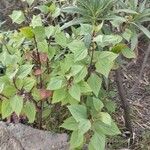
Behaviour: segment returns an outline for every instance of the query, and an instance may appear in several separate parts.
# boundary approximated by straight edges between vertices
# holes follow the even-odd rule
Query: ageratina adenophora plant
[[[84,144],[88,144],[88,150],[101,150],[105,149],[106,137],[116,135],[121,133],[113,119],[111,117],[111,113],[115,111],[115,106],[114,101],[110,100],[110,94],[111,90],[106,90],[105,85],[110,78],[110,72],[117,69],[122,63],[123,57],[130,58],[135,58],[134,49],[137,43],[137,35],[141,29],[149,38],[150,33],[143,23],[149,20],[150,10],[146,0],[142,4],[135,0],[130,1],[102,0],[88,0],[66,1],[55,1],[41,2],[37,4],[34,0],[20,1],[23,7],[19,10],[14,10],[10,16],[14,24],[19,24],[17,30],[5,32],[1,30],[0,37],[0,113],[3,120],[17,119],[19,121],[23,119],[29,123],[44,129],[52,129],[57,128],[71,130],[70,143],[70,149],[81,149]],[[56,119],[58,123],[55,124]],[[59,113],[59,119],[57,117]]]

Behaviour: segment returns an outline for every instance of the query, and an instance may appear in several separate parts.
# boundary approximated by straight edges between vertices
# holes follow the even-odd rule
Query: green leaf
[[[89,150],[105,150],[105,143],[106,139],[104,134],[100,134],[94,133],[94,134],[91,139],[88,147]]]
[[[76,20],[76,18],[68,22],[61,26],[61,30],[63,30],[71,26],[80,24],[81,23],[85,21],[83,18],[77,18]]]
[[[60,62],[61,71],[64,74],[68,73],[70,71],[70,68],[73,66],[74,63],[74,58],[73,58],[74,56],[71,54],[66,55],[65,59],[64,59]],[[70,76],[70,75],[69,75]],[[69,78],[70,78],[70,77]]]
[[[17,64],[18,60],[18,57],[16,55],[12,55],[8,54],[8,52],[7,51],[3,51],[0,56],[0,59],[3,65],[6,66],[11,66],[13,63],[14,65]]]
[[[31,22],[31,26],[34,28],[38,26],[42,26],[42,20],[40,15],[36,15],[36,17],[34,14]]]
[[[53,94],[53,98],[52,103],[57,103],[61,101],[66,97],[67,93],[66,89],[64,88],[56,90],[55,90]]]
[[[125,29],[124,33],[123,34],[123,38],[127,40],[129,42],[132,36],[132,31],[128,29]]]
[[[66,128],[64,129],[75,131],[73,130],[78,130],[78,124],[74,118],[72,117],[68,118],[67,118],[61,126],[62,128]]]
[[[111,24],[115,27],[117,27],[117,28],[125,22],[127,21],[126,18],[118,16],[114,16],[110,17]],[[107,32],[105,33],[109,33],[111,32]]]
[[[45,119],[46,119],[51,115],[52,111],[51,106],[49,106],[45,108],[44,109],[42,113],[42,118]]]
[[[11,72],[9,73],[6,74],[10,77],[8,78],[12,80],[16,75],[18,71],[18,67],[12,74]]]
[[[55,27],[53,26],[47,26],[49,27],[45,27],[45,33],[48,39],[51,37],[49,36],[53,36],[55,32]]]
[[[41,5],[37,7],[42,13],[46,14],[50,12],[49,7],[45,5]]]
[[[101,86],[102,82],[102,79],[94,73],[92,73],[90,77],[87,82],[88,82],[88,84],[91,88],[93,92],[96,96],[98,96]]]
[[[89,49],[91,45],[92,41],[92,35],[88,33],[84,36],[84,41],[86,48],[88,48]]]
[[[5,84],[3,83],[1,83],[0,88],[0,93],[2,93],[4,89]]]
[[[80,34],[82,35],[86,35],[88,33],[92,33],[93,29],[92,25],[88,24],[81,24],[81,33]]]
[[[68,92],[66,96],[67,97],[64,97],[66,98],[61,101],[62,103],[62,105],[71,104],[71,105],[75,105],[79,103],[79,101],[78,101],[72,97]]]
[[[51,13],[54,13],[56,9],[56,7],[55,3],[52,3],[49,8]]]
[[[71,68],[70,74],[72,75],[70,76],[74,76],[80,72],[83,68],[83,66],[81,65],[73,65]]]
[[[32,91],[31,90],[34,86],[36,82],[37,81],[33,78],[29,77],[25,78],[24,79],[23,84],[23,88],[28,92]]]
[[[57,90],[62,88],[63,84],[63,78],[59,76],[55,77],[52,77],[48,85],[47,89],[50,90]]]
[[[91,127],[91,122],[87,119],[81,119],[83,120],[79,122],[78,128],[80,133],[84,135],[87,131],[88,132]]]
[[[110,72],[113,67],[114,63],[114,60],[119,56],[117,54],[110,52],[106,51],[102,51],[104,52],[101,52],[98,58],[98,60],[96,64],[96,68],[97,72],[101,73],[102,74],[103,74],[107,79]]]
[[[33,28],[33,33],[34,31],[35,37],[37,42],[41,42],[45,40],[46,36],[45,32],[45,28],[42,26],[35,26],[37,27]]]
[[[1,111],[2,107],[2,101],[0,101],[0,116],[2,113],[2,109]]]
[[[34,87],[36,82],[35,78],[31,77],[26,77],[22,80],[23,79],[18,79],[16,80],[16,84],[19,89],[23,89],[27,92],[28,92],[32,91],[30,90],[33,89],[33,87]]]
[[[54,56],[55,56],[56,52],[55,48],[49,45],[48,52],[48,57],[50,61]]]
[[[135,11],[130,9],[119,9],[115,11],[117,12],[115,13],[124,12],[130,14],[137,14],[139,13]]]
[[[77,40],[74,40],[73,42],[68,45],[69,48],[74,54],[75,63],[77,61],[83,60],[88,54],[88,51],[86,47],[85,48],[85,44],[81,41]]]
[[[125,44],[121,43],[118,44],[112,47],[111,52],[118,54],[124,49],[129,47]]]
[[[72,106],[68,106],[68,108],[74,118],[77,122],[84,120],[82,119],[87,119],[87,110],[85,106],[81,105],[70,105]]]
[[[142,13],[145,9],[147,1],[148,0],[144,0],[141,4],[140,2],[139,8],[139,12]]]
[[[93,123],[92,127],[93,131],[99,134],[110,135],[115,135],[120,134],[120,132],[118,128],[114,122],[112,120],[111,125],[108,125],[100,121],[97,121]]]
[[[125,56],[125,57],[130,59],[131,58],[136,58],[135,52],[133,51],[129,48],[126,48],[122,49],[122,51],[123,56]]]
[[[58,17],[61,13],[61,11],[59,7],[56,7],[55,11],[52,15],[52,16],[54,19]]]
[[[31,27],[24,27],[20,29],[20,30],[24,37],[29,38],[27,39],[32,39],[34,36],[34,34]]]
[[[112,113],[115,112],[116,108],[116,103],[114,101],[110,100],[108,101],[107,99],[104,103],[105,107],[108,111],[108,112]]]
[[[93,41],[97,42],[97,44],[101,47],[103,47],[108,46],[113,44],[114,45],[115,45],[121,42],[122,41],[122,37],[118,35],[99,35],[93,39],[95,40]]]
[[[28,118],[29,119],[29,123],[33,123],[34,122],[36,113],[36,109],[34,104],[30,102],[26,102],[25,107],[24,105],[23,111]]]
[[[14,97],[10,99],[10,104],[12,108],[13,109],[11,110],[17,114],[17,116],[19,116],[22,110],[23,106],[23,98],[19,96],[15,95]]]
[[[32,91],[32,95],[36,102],[39,102],[37,101],[41,100],[41,93],[39,92],[40,90],[36,88],[33,88]]]
[[[26,64],[21,66],[20,66],[18,71],[16,75],[19,79],[23,79],[24,78],[31,73],[33,66],[34,65]]]
[[[81,93],[87,93],[92,92],[92,90],[88,84],[87,82],[83,81],[82,81],[78,83],[79,87],[80,87]]]
[[[135,30],[131,32],[133,32],[133,34],[131,38],[131,50],[135,50],[136,46],[137,48],[138,40],[138,35]]]
[[[84,136],[78,131],[73,131],[73,132],[71,136],[70,143],[70,149],[78,148],[79,147],[83,144],[84,140]]]
[[[55,39],[56,43],[63,47],[66,47],[67,45],[67,40],[66,35],[62,32],[55,34]]]
[[[33,3],[34,1],[34,0],[23,0],[27,2],[30,7]]]
[[[104,123],[108,125],[111,125],[112,120],[110,115],[108,113],[104,112],[100,112],[99,114],[100,118],[99,119]]]
[[[147,28],[140,24],[138,24],[132,23],[139,28],[150,40],[150,32]]]
[[[48,45],[47,40],[43,40],[39,42],[38,41],[37,46],[40,52],[42,52],[47,53],[49,49]]]
[[[1,114],[2,112],[2,118],[4,119],[10,116],[13,112],[11,105],[9,100],[3,100],[2,103]]]
[[[96,110],[97,111],[101,111],[101,110],[104,106],[104,105],[100,99],[94,97],[93,99],[93,103],[94,107]]]
[[[76,84],[72,85],[69,89],[69,93],[72,97],[78,101],[80,101],[81,93],[81,92],[80,88],[78,84]]]
[[[4,95],[7,95],[7,97],[12,97],[12,95],[15,95],[13,94],[17,92],[16,88],[12,85],[11,86],[9,82],[8,84],[6,84],[4,89],[3,92]]]
[[[11,20],[12,18],[13,23],[21,24],[25,19],[25,17],[22,11],[20,10],[14,10],[10,16]]]
[[[74,76],[74,83],[77,83],[81,81],[82,79],[83,81],[86,76],[88,72],[87,73],[87,68],[85,67],[83,68],[82,69],[82,70]]]

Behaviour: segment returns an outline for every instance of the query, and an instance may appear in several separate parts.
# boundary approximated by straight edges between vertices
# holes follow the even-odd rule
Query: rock
[[[12,136],[10,132],[8,131],[4,125],[5,124],[1,124],[0,122],[0,150],[16,150],[14,149],[19,150],[23,150],[23,148],[21,144],[16,138]]]
[[[68,145],[68,138],[67,134],[60,134],[52,133],[47,131],[43,131],[36,129],[20,124],[11,124],[7,125],[6,123],[2,122],[0,122],[0,150],[69,150]]]

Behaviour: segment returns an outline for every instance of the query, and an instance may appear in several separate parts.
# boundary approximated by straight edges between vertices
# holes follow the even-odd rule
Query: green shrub
[[[61,12],[60,2],[53,2],[43,3],[35,7],[33,0],[31,1],[26,0],[28,7],[21,10],[14,10],[10,16],[13,22],[24,26],[15,31],[1,32],[0,37],[1,50],[0,57],[0,104],[2,119],[9,117],[15,113],[19,117],[26,116],[29,123],[37,122],[41,128],[44,118],[48,119],[48,116],[53,116],[52,112],[57,113],[56,106],[65,107],[62,116],[63,120],[66,113],[71,112],[68,117],[60,127],[72,131],[70,145],[72,149],[81,148],[85,143],[89,143],[89,150],[100,150],[104,149],[106,136],[120,134],[119,129],[109,114],[114,111],[114,103],[108,100],[103,88],[102,83],[109,78],[110,71],[117,68],[120,62],[120,55],[130,58],[135,58],[135,54],[133,50],[128,47],[125,43],[132,41],[130,45],[134,45],[137,37],[135,30],[132,32],[132,25],[138,26],[149,38],[149,33],[147,29],[141,25],[137,25],[136,22],[129,22],[129,17],[133,15],[136,21],[138,17],[137,11],[124,8],[118,10],[120,2],[107,0],[103,1],[96,0],[92,1],[88,0],[78,0],[76,7],[64,7]],[[64,24],[63,16],[68,17],[64,12],[75,13],[79,13],[81,17],[71,21],[69,20]],[[140,11],[145,11],[142,4]],[[38,11],[33,11],[34,8],[38,9]],[[69,31],[65,29],[70,26]],[[75,24],[78,26],[73,26]]]

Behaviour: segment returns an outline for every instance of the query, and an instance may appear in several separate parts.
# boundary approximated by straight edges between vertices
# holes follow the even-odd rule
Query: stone
[[[26,126],[22,124],[7,124],[3,122],[0,122],[0,150],[69,150],[68,142],[68,138],[67,134],[63,133],[63,134],[52,133],[48,131],[44,131],[32,128],[33,127]]]

